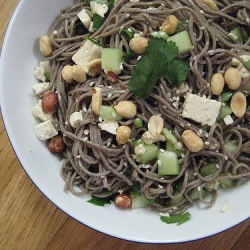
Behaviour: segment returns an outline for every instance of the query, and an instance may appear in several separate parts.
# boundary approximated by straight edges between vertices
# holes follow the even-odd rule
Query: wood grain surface
[[[0,116],[0,171],[1,175],[0,184],[0,250],[19,249],[30,249],[61,249],[59,250],[68,249],[72,250],[79,249],[146,249],[150,250],[159,249],[171,249],[175,250],[188,249],[242,249],[240,250],[250,249],[250,219],[231,229],[217,235],[201,240],[180,244],[146,244],[130,242],[105,235],[87,227],[74,220],[56,207],[36,188],[24,171],[19,162],[12,148],[6,133],[3,122]],[[11,15],[18,1],[16,0],[0,0],[0,44],[2,44],[3,39],[6,28]]]

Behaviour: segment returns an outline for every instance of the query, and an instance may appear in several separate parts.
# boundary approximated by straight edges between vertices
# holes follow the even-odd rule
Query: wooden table
[[[1,172],[0,187],[0,249],[6,250],[13,249],[61,249],[59,250],[68,249],[140,249],[186,249],[249,249],[250,237],[250,220],[246,221],[235,227],[225,232],[212,237],[190,243],[165,245],[159,245],[135,243],[114,238],[95,231],[87,227],[76,221],[61,211],[46,198],[35,186],[31,181],[22,168],[11,146],[5,130],[1,116],[0,119],[0,168]],[[10,17],[18,1],[16,0],[0,0],[0,44],[2,44],[4,33]]]

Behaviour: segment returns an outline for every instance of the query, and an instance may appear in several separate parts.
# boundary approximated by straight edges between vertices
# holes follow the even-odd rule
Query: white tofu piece
[[[90,3],[91,11],[94,15],[95,13],[102,17],[105,17],[103,16],[107,13],[108,9],[108,6],[105,4],[99,3],[96,1],[90,1]]]
[[[159,141],[164,141],[166,140],[165,136],[161,135],[162,134],[155,136],[153,136],[149,131],[145,131],[147,132],[144,132],[142,136],[142,140],[147,144],[152,144]]]
[[[80,126],[81,126],[81,125],[83,122],[82,112],[78,111],[80,112],[75,112],[71,114],[70,119],[70,123],[72,127],[77,128]]]
[[[232,60],[232,66],[234,66],[239,70],[241,75],[243,79],[249,78],[250,76],[250,70],[249,70],[245,67],[243,65],[238,59],[234,58]],[[240,56],[244,61],[248,61],[250,59],[250,55],[242,55]]]
[[[46,77],[45,74],[49,72],[50,72],[50,66],[49,61],[41,61],[38,67],[37,65],[34,72],[34,75],[36,79],[41,81],[44,82],[46,81]]]
[[[223,119],[226,125],[229,125],[233,123],[233,119],[232,119],[231,115],[228,115],[223,118],[225,119]]]
[[[217,118],[221,107],[221,102],[216,101],[205,97],[201,97],[197,95],[189,93],[187,93],[185,97],[185,100],[183,106],[182,117],[190,119],[203,125],[207,125],[211,126],[215,124]]]
[[[37,104],[33,106],[32,111],[32,115],[37,118],[41,120],[41,121],[45,121],[50,119],[52,118],[52,114],[45,114],[42,109],[41,103],[42,101],[40,100],[39,99]]]
[[[35,135],[36,135],[38,139],[42,140],[46,140],[51,138],[57,135],[58,133],[57,129],[54,127],[51,120],[47,120],[47,121],[42,122],[36,125],[34,128]]]
[[[103,48],[99,46],[88,40],[87,40],[81,48],[73,55],[72,59],[75,63],[76,64],[82,67],[87,74],[89,70],[89,64],[92,60],[101,58],[102,49]]]
[[[86,28],[87,28],[89,27],[91,22],[91,18],[85,9],[82,9],[77,15],[78,17]]]
[[[230,206],[229,206],[228,202],[225,202],[222,206],[220,210],[221,210],[221,212],[225,213],[229,211],[230,210]]]
[[[98,124],[98,126],[102,129],[100,130],[104,130],[112,134],[116,135],[116,131],[119,126],[118,122],[116,121],[104,121]]]
[[[41,82],[43,83],[38,83],[34,84],[32,88],[33,88],[34,94],[36,95],[41,92],[48,88],[48,87],[50,83],[48,82]]]

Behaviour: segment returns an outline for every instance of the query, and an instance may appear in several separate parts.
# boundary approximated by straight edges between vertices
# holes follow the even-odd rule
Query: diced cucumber
[[[172,143],[168,142],[166,144],[166,150],[172,152],[176,153],[177,157],[181,157],[181,155],[185,153],[185,150],[183,149],[177,149]]]
[[[162,152],[160,151],[157,157],[158,161],[157,160],[158,166],[158,174],[161,175],[178,175],[180,171],[180,165],[179,167],[178,159],[176,153],[167,151]]]
[[[105,121],[117,121],[122,119],[122,118],[116,111],[112,106],[107,106],[101,105],[100,110],[100,117]]]
[[[101,60],[102,58],[102,69],[105,71],[111,71],[115,73],[116,74],[120,74],[121,72],[122,53],[122,50],[119,48],[104,48],[102,51]]]
[[[199,191],[197,190],[199,189],[195,189],[190,193],[190,197],[192,200],[196,200],[199,199],[199,193],[200,191],[201,192],[201,196],[204,198],[206,194],[206,192],[202,189]]]
[[[209,162],[211,163],[208,163],[202,166],[199,171],[202,177],[203,176],[207,176],[214,173],[216,171],[217,167],[216,165],[218,165],[214,162]]]
[[[176,205],[184,199],[184,196],[183,195],[179,195],[181,196],[177,196],[176,198],[172,198],[166,203],[170,206],[175,206]]]
[[[154,31],[156,32],[152,32],[151,34],[153,37],[160,38],[166,40],[169,38],[168,34],[166,32],[162,31]]]
[[[221,101],[224,103],[228,102],[231,98],[233,94],[232,92],[226,92],[222,94],[221,97]]]
[[[232,30],[228,35],[228,36],[233,42],[238,43],[242,43],[243,41],[243,34],[241,29],[240,26],[238,26]]]
[[[250,70],[250,59],[246,61],[245,60],[244,66],[248,69]]]
[[[224,175],[222,174],[218,177],[218,181],[221,187],[223,188],[227,188],[235,186],[235,184],[233,180],[229,178],[224,177]]]
[[[140,154],[139,153],[138,159],[139,159],[141,163],[145,164],[156,158],[157,158],[158,152],[159,151],[158,147],[154,144],[144,144],[144,153]]]
[[[219,115],[219,119],[224,119],[226,116],[231,114],[232,112],[231,108],[227,105],[222,105],[220,109]]]
[[[193,47],[189,34],[186,30],[183,31],[174,35],[170,37],[169,37],[167,41],[171,41],[175,42],[179,50],[179,54],[183,54],[188,52],[192,50],[193,48]]]
[[[133,141],[133,146],[134,148],[139,145],[141,144],[145,144],[144,143],[142,139],[138,139]]]
[[[136,129],[141,128],[143,127],[143,123],[142,119],[137,117],[138,118],[135,118],[133,123],[134,123],[135,128],[138,128]]]
[[[124,27],[121,31],[121,34],[124,35],[127,40],[131,40],[134,36],[134,33],[132,29],[130,28],[125,27],[125,29]]]
[[[166,141],[167,141],[173,144],[173,145],[177,143],[177,139],[176,138],[171,131],[166,128],[163,128],[162,133],[162,135],[164,135],[166,139]]]
[[[230,140],[226,141],[224,146],[225,146],[226,151],[233,155],[237,152],[237,145],[235,141],[233,140]]]
[[[143,196],[145,195],[140,194],[136,194],[131,196],[132,198],[132,209],[144,208],[149,207],[151,203]]]

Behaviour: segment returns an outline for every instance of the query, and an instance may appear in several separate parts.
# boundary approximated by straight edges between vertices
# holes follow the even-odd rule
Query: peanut
[[[41,37],[39,42],[39,46],[41,55],[45,57],[50,56],[53,50],[52,48],[52,44],[51,40],[49,36],[44,35],[44,36]]]
[[[65,144],[63,140],[63,136],[62,135],[58,135],[50,139],[49,144],[48,142],[48,147],[51,153],[62,153],[65,147]]]
[[[114,199],[114,203],[117,207],[122,208],[131,208],[132,206],[132,200],[128,195],[124,194],[119,194],[117,195],[116,195]]]
[[[164,125],[164,120],[158,115],[154,115],[150,117],[148,124],[148,130],[152,136],[153,135],[155,137],[159,136],[161,133],[163,129]]]
[[[145,50],[148,45],[148,39],[144,37],[135,37],[130,40],[129,45],[130,49],[137,54],[143,54]]]
[[[82,83],[86,81],[87,77],[86,78],[86,74],[83,68],[78,65],[72,65],[74,66],[68,65],[67,65],[63,67],[62,72],[62,78],[68,83],[73,83],[71,82],[75,81],[79,83]]]
[[[49,92],[45,93],[45,94],[42,99],[42,104],[41,102],[42,109],[45,114],[49,114],[53,112],[57,109],[58,105],[58,97],[56,93],[54,92]]]
[[[227,84],[229,89],[234,90],[238,89],[240,87],[242,78],[239,70],[235,68],[231,67],[227,69],[224,76],[226,84]]]
[[[101,59],[96,59],[92,60],[89,64],[89,68],[88,75],[92,76],[93,77],[94,77],[100,73],[101,73],[102,69],[102,67],[101,63],[102,63]]]
[[[178,24],[179,21],[178,20],[174,15],[169,15],[165,21],[163,23],[161,29],[162,27],[162,31],[166,32],[169,35],[173,35],[176,31]]]
[[[100,109],[102,102],[102,89],[98,87],[95,87],[92,92],[92,111],[97,115],[101,114],[100,113]]]
[[[128,141],[131,135],[131,128],[128,126],[119,126],[116,131],[116,140],[118,144],[126,144]]]
[[[135,117],[136,113],[137,113],[137,109],[135,104],[133,102],[129,101],[123,101],[119,102],[116,106],[115,104],[114,108],[119,115],[125,118],[131,118]]]
[[[223,75],[221,73],[217,73],[213,75],[211,81],[211,90],[214,95],[220,95],[222,92],[224,88],[225,82]]]
[[[182,140],[186,147],[192,152],[198,152],[203,149],[204,144],[203,140],[195,133],[191,130],[185,130],[182,135]]]
[[[63,67],[61,74],[62,74],[62,78],[68,83],[72,83],[73,81],[73,71],[72,73],[73,69],[72,66],[68,65],[67,65]]]
[[[219,9],[216,3],[212,0],[197,0],[197,2],[205,5],[209,8],[214,11],[218,11]]]
[[[239,118],[243,117],[246,111],[247,105],[246,97],[245,97],[243,93],[239,92],[237,92],[232,96],[230,104],[230,107],[232,111],[235,115],[235,116]]]

